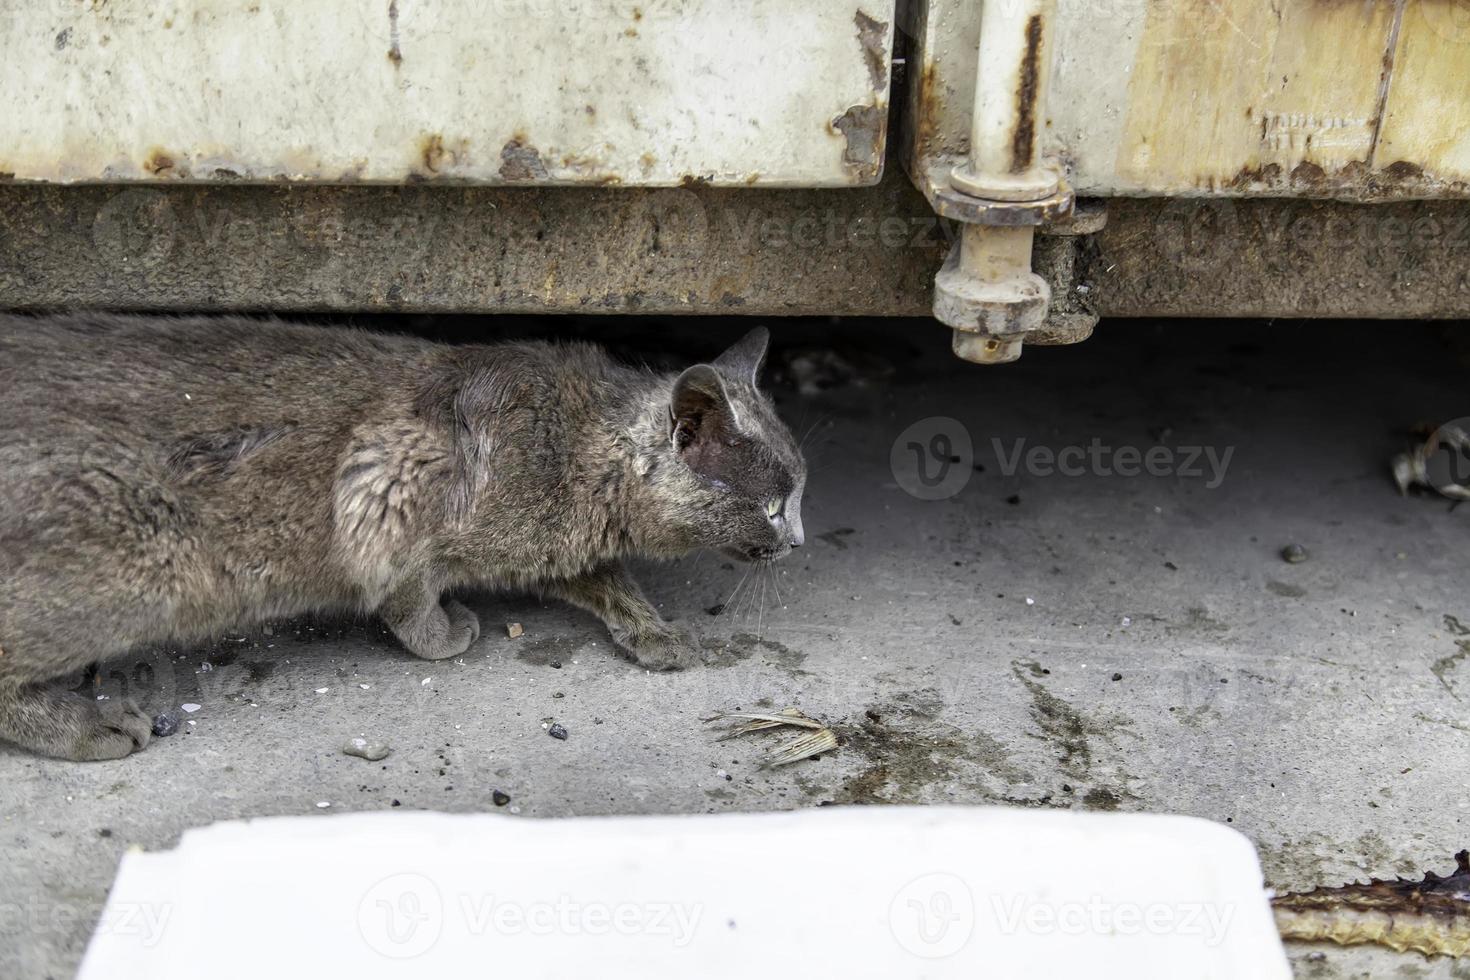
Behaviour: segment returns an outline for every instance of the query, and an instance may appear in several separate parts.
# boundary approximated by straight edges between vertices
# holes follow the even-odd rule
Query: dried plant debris
[[[705,719],[706,723],[724,721],[735,723],[717,740],[721,741],[763,730],[799,728],[807,730],[798,737],[786,741],[767,753],[761,768],[770,768],[789,764],[819,755],[837,748],[839,743],[836,733],[824,723],[808,716],[798,708],[789,707],[777,713],[745,712],[722,712]]]
[[[1401,493],[1407,493],[1410,487],[1419,486],[1431,488],[1445,497],[1458,500],[1470,500],[1470,430],[1459,422],[1451,422],[1437,428],[1419,445],[1409,452],[1396,456],[1391,464],[1394,478]]]
[[[1456,871],[1445,878],[1429,871],[1420,882],[1401,878],[1391,882],[1372,879],[1366,884],[1354,883],[1338,887],[1320,887],[1308,892],[1276,897],[1272,902],[1279,931],[1285,940],[1330,941],[1343,945],[1376,943],[1400,952],[1413,950],[1429,956],[1442,955],[1458,957],[1470,954],[1470,851],[1462,850],[1455,855]]]

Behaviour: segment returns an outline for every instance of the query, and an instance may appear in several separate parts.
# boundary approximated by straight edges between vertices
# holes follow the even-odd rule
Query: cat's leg
[[[77,761],[91,761],[121,758],[145,747],[151,736],[151,720],[129,700],[98,702],[73,693],[53,692],[36,685],[15,684],[0,676],[0,740],[6,740],[43,755]]]
[[[697,645],[690,633],[677,625],[664,621],[619,562],[609,562],[579,577],[545,583],[544,591],[593,613],[607,625],[615,642],[639,664],[653,670],[680,669],[700,662]]]
[[[414,579],[398,587],[377,611],[382,619],[409,651],[424,659],[439,660],[461,655],[480,637],[479,618],[459,602],[452,600],[441,602],[438,593],[427,588],[421,580]]]

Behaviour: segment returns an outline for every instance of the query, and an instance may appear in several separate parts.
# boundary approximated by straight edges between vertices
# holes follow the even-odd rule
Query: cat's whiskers
[[[798,442],[798,451],[803,450],[807,441],[816,431],[821,424],[827,421],[833,416],[831,412],[822,415],[808,427]]]
[[[778,607],[784,608],[784,602],[780,593],[778,579],[780,574],[773,563],[770,567],[770,574],[772,586],[775,596],[776,602]]]
[[[745,583],[752,569],[748,567],[729,596],[721,606],[721,613],[729,612],[733,614],[733,604],[741,588]]]
[[[760,595],[759,606],[757,612],[757,642],[763,641],[763,619],[764,605],[766,590],[766,577],[763,570],[760,580]]]

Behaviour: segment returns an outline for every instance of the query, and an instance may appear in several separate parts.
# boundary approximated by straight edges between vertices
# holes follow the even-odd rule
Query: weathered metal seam
[[[1408,0],[1396,0],[1393,21],[1388,35],[1377,97],[1377,103],[1373,129],[1370,140],[1366,162],[1370,172],[1376,167],[1380,135],[1386,115],[1401,28]]]

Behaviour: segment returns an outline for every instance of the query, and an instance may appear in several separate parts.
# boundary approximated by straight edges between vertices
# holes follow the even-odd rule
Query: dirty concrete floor
[[[852,344],[837,387],[809,397],[781,388],[783,410],[807,435],[812,471],[805,509],[809,544],[763,583],[739,569],[710,554],[642,571],[664,613],[692,621],[710,644],[711,666],[675,675],[649,675],[619,658],[590,616],[521,596],[475,595],[485,634],[463,659],[429,664],[406,655],[375,623],[286,623],[191,650],[157,650],[102,668],[99,689],[161,706],[200,704],[179,733],[124,761],[82,765],[40,760],[0,745],[0,977],[69,977],[125,847],[167,848],[185,828],[237,817],[392,809],[491,810],[497,789],[521,817],[787,809],[835,803],[956,802],[1184,813],[1228,823],[1257,842],[1269,884],[1283,890],[1452,867],[1451,853],[1470,842],[1464,787],[1470,752],[1470,513],[1433,496],[1398,496],[1385,466],[1415,424],[1470,414],[1470,357],[1457,337],[1429,324],[1106,323],[1087,345],[1029,352],[1010,368],[975,369],[948,358],[944,333],[930,321],[773,325],[786,347],[839,337]],[[1180,467],[1193,446],[1234,452],[1219,486],[1202,476],[1005,473],[1020,438],[1032,446],[1168,447]],[[848,743],[832,755],[772,772],[760,769],[760,738],[717,743],[699,719],[714,709],[789,705],[836,723]],[[890,454],[899,433],[936,415],[956,418],[974,439],[965,486],[943,500],[916,499],[908,441],[934,449],[932,422]],[[1291,955],[1301,977],[1458,977],[1447,962],[1379,951],[1296,948]],[[634,331],[619,346],[659,361],[716,348],[740,326],[699,321],[679,326],[675,350]],[[393,754],[378,764],[341,754],[342,741],[358,734],[391,742]],[[1291,565],[1279,553],[1294,542],[1310,557]],[[567,727],[565,742],[546,737],[551,719]],[[866,355],[896,365],[886,380]]]

